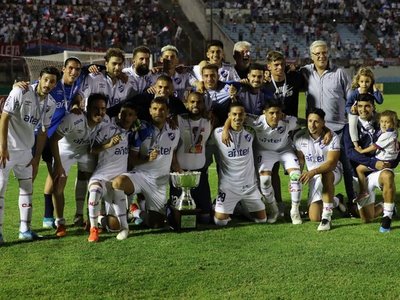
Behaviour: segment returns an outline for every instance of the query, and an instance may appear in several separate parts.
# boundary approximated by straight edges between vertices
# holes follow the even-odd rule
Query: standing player
[[[315,108],[308,111],[307,118],[307,126],[308,130],[302,130],[295,135],[294,142],[302,171],[306,164],[308,170],[301,174],[300,181],[304,184],[309,184],[309,194],[308,198],[309,204],[309,216],[311,221],[321,221],[318,227],[318,231],[323,231],[330,230],[331,226],[331,219],[334,206],[339,206],[338,198],[334,204],[334,186],[339,183],[342,175],[341,165],[339,161],[340,153],[340,141],[338,136],[334,133],[331,142],[325,145],[323,142],[325,123],[324,119],[325,115],[324,110]]]
[[[122,69],[122,72],[128,75],[130,79],[128,79],[130,84],[137,93],[142,93],[150,86],[152,81],[150,71],[149,73],[149,68],[151,52],[149,48],[145,46],[140,46],[133,49],[132,65],[130,67]]]
[[[40,158],[46,141],[47,133],[47,129],[50,124],[52,116],[55,110],[55,101],[49,94],[61,77],[59,71],[53,67],[46,67],[40,71],[39,83],[29,86],[29,90],[24,92],[21,88],[17,87],[13,88],[6,100],[0,120],[0,244],[4,242],[3,235],[4,198],[9,177],[10,170],[13,170],[14,174],[18,179],[19,183],[19,206],[20,216],[19,239],[24,240],[31,240],[35,239],[39,236],[30,229],[32,214],[32,204],[33,182],[37,174]],[[32,151],[35,141],[34,130],[38,130],[36,145],[33,156]]]
[[[128,163],[128,156],[132,139],[133,131],[131,130],[132,126],[137,119],[135,107],[129,103],[125,103],[121,108],[116,124],[110,123],[100,129],[96,137],[92,150],[92,154],[98,154],[98,160],[96,168],[90,179],[88,190],[89,190],[89,196],[88,203],[90,223],[90,235],[88,239],[89,242],[97,242],[99,238],[98,221],[98,216],[100,215],[102,198],[106,201],[106,212],[109,213],[108,208],[115,212],[120,224],[120,231],[117,236],[117,240],[123,240],[127,238],[129,231],[126,213],[126,201],[125,194],[121,191],[112,189],[111,182],[114,178],[127,171]]]
[[[165,220],[165,207],[167,200],[167,187],[169,180],[169,176],[173,154],[179,142],[179,129],[172,129],[166,122],[169,112],[165,97],[157,97],[151,101],[150,112],[152,119],[152,124],[138,132],[134,152],[134,168],[131,172],[123,174],[114,179],[112,185],[115,190],[120,190],[128,195],[141,193],[145,196],[146,206],[146,211],[144,218],[148,226],[152,228],[163,227]],[[135,218],[139,217],[143,219],[143,215],[137,208]]]
[[[209,223],[211,210],[211,197],[210,188],[208,180],[208,169],[206,165],[206,144],[211,133],[211,123],[207,116],[204,105],[204,100],[203,95],[197,92],[191,92],[188,96],[185,102],[188,113],[177,116],[177,121],[180,132],[180,141],[172,167],[174,171],[201,171],[199,186],[191,190],[191,194],[196,204],[197,208],[201,209],[200,218],[200,223]],[[172,196],[179,196],[181,192],[172,185],[170,185],[170,192]]]
[[[258,188],[256,174],[254,168],[254,162],[252,146],[254,138],[252,134],[243,127],[245,116],[245,109],[240,103],[234,103],[230,106],[229,115],[229,122],[230,124],[229,133],[233,142],[229,147],[222,142],[223,127],[215,129],[212,142],[216,144],[220,159],[218,173],[219,182],[218,191],[218,196],[216,200],[214,220],[215,224],[221,226],[225,226],[230,220],[230,216],[234,211],[236,205],[240,200],[246,205],[255,222],[260,223],[265,223],[267,219],[265,210],[265,206],[262,200],[262,196]]]
[[[69,171],[72,164],[78,162],[78,169],[86,173],[86,177],[89,178],[95,167],[95,157],[89,153],[102,122],[106,112],[107,99],[105,95],[101,94],[91,94],[88,99],[86,114],[68,114],[62,121],[50,140],[51,149],[54,156],[53,177],[54,186],[53,190],[54,202],[56,217],[55,225],[57,226],[56,233],[57,237],[62,237],[66,235],[66,231],[64,215],[64,206],[65,204],[64,191]]]

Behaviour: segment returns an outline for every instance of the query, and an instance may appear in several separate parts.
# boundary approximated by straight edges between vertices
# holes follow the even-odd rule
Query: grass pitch
[[[398,260],[397,247],[400,236],[400,220],[395,216],[392,233],[382,234],[378,233],[379,223],[361,224],[359,219],[343,219],[336,216],[333,221],[333,229],[329,232],[317,232],[316,228],[318,224],[307,221],[298,226],[293,226],[289,220],[281,220],[276,224],[254,224],[237,218],[230,226],[220,229],[210,226],[187,232],[177,233],[166,230],[148,230],[133,225],[130,237],[124,241],[117,241],[114,234],[101,234],[101,242],[94,244],[87,243],[87,232],[69,226],[67,237],[60,239],[54,238],[53,230],[40,230],[43,210],[42,190],[45,178],[44,164],[35,185],[33,220],[32,228],[45,237],[42,241],[28,242],[18,242],[17,237],[19,216],[17,205],[17,182],[10,178],[6,199],[4,233],[7,243],[0,248],[0,299],[93,299],[97,298],[166,299],[331,299],[400,299],[400,288],[398,284]],[[72,223],[75,206],[73,198],[73,176],[70,176],[66,194],[66,215],[68,224]],[[387,96],[378,110],[391,109],[400,112],[399,95]],[[286,176],[282,176],[283,199],[289,205]],[[216,193],[216,178],[215,169],[210,169],[210,180],[214,196]],[[339,183],[337,191],[344,193],[343,183]],[[303,193],[303,204],[307,193],[306,189]],[[398,187],[400,181],[398,176],[395,181]]]

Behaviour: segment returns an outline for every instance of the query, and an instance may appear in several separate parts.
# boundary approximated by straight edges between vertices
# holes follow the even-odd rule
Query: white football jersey
[[[241,80],[234,67],[235,66],[226,63],[222,63],[222,65],[218,70],[219,80],[224,82],[231,81],[235,81],[239,82]],[[193,85],[195,81],[202,81],[202,77],[200,71],[200,66],[198,65],[194,65],[192,71],[190,82]]]
[[[133,93],[133,88],[128,81],[126,84],[119,79],[118,78],[115,84],[113,84],[112,79],[108,76],[101,73],[97,74],[89,74],[82,83],[81,90],[85,98],[85,105],[86,107],[88,97],[94,93],[100,93],[106,95],[108,99],[107,107],[112,107],[126,99],[131,92]]]
[[[128,79],[129,83],[135,91],[136,93],[140,94],[145,92],[147,88],[151,86],[152,85],[152,81],[151,74],[149,73],[143,76],[138,75],[134,69],[132,65],[131,67],[125,68],[121,71],[124,72],[127,76],[128,74]]]
[[[187,114],[182,116],[178,114],[178,125],[180,132],[180,142],[177,151],[177,159],[181,168],[185,170],[196,170],[200,169],[204,167],[206,158],[205,155],[205,145],[211,133],[211,124],[210,120],[203,118],[198,119],[200,120],[190,120]]]
[[[127,172],[128,156],[130,148],[130,135],[134,133],[130,130],[126,130],[113,123],[110,123],[102,127],[98,132],[95,139],[95,144],[102,145],[109,142],[111,138],[117,135],[121,135],[121,140],[118,144],[111,147],[105,150],[100,152],[98,156],[97,166],[92,176],[92,177],[97,178],[101,177],[104,180],[110,180],[119,175],[125,172]]]
[[[165,124],[161,131],[150,123],[147,129],[139,130],[136,134],[135,143],[133,150],[139,153],[142,158],[148,157],[149,154],[153,149],[157,149],[158,155],[156,159],[134,167],[133,172],[138,171],[145,174],[151,178],[162,178],[167,180],[164,184],[168,181],[172,159],[174,150],[176,149],[179,141],[180,135],[179,129],[171,129],[168,124]]]
[[[223,128],[219,127],[214,130],[212,143],[217,146],[219,157],[219,181],[221,185],[241,188],[245,186],[251,186],[255,185],[257,181],[255,172],[253,152],[252,146],[254,138],[252,134],[244,129],[238,132],[229,129],[232,141],[229,147],[222,143],[222,134]]]
[[[376,158],[383,161],[387,161],[396,160],[399,153],[399,146],[397,138],[397,132],[393,131],[389,131],[382,133],[378,138],[378,139],[375,143],[375,144],[378,148],[378,149],[375,156]]]
[[[340,140],[338,136],[332,131],[333,136],[331,141],[328,145],[323,144],[321,138],[314,140],[309,134],[308,130],[301,130],[295,135],[294,140],[294,144],[297,151],[301,151],[304,156],[306,164],[308,170],[312,170],[318,167],[322,164],[326,162],[328,153],[330,151],[340,151]],[[337,163],[340,164],[340,162]]]
[[[289,132],[297,128],[297,118],[293,116],[287,116],[282,120],[278,122],[278,126],[275,128],[271,128],[267,123],[265,115],[261,115],[255,119],[249,116],[246,119],[246,125],[250,126],[255,130],[256,138],[256,148],[260,151],[264,150],[275,151],[279,152],[280,151],[286,149],[291,146],[291,141],[289,137]]]
[[[32,84],[26,92],[19,88],[15,88],[11,91],[4,104],[3,112],[9,114],[10,118],[8,126],[8,151],[15,150],[27,150],[33,148],[35,141],[35,137],[34,133],[35,129],[42,130],[42,127],[46,128],[50,127],[51,119],[56,108],[56,104],[52,96],[49,95],[42,101],[35,91],[37,84]]]
[[[58,141],[59,149],[60,153],[65,153],[73,157],[78,156],[83,154],[87,154],[94,142],[97,135],[101,127],[107,123],[101,123],[93,128],[89,128],[87,118],[85,113],[79,114],[79,115],[71,113],[65,116],[58,127],[56,133],[64,137]]]

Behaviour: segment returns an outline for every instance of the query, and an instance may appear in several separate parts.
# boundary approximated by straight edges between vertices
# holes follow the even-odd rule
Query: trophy
[[[197,216],[198,210],[196,209],[196,205],[191,195],[190,190],[198,186],[200,179],[201,172],[195,171],[189,171],[181,173],[176,172],[170,173],[172,183],[174,187],[182,189],[181,197],[175,197],[172,204],[172,208],[174,213],[177,229],[187,229],[196,228],[197,222]]]

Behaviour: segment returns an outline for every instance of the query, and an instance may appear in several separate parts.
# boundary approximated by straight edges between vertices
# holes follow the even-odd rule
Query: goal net
[[[39,78],[40,72],[43,68],[48,66],[52,66],[56,67],[61,70],[63,66],[65,60],[70,57],[78,57],[81,61],[83,66],[90,64],[97,64],[104,65],[104,60],[105,52],[92,52],[74,51],[66,50],[62,53],[42,56],[36,56],[24,57],[29,71],[30,82],[37,80]],[[132,53],[125,53],[125,58],[124,67],[129,67],[131,64]]]

